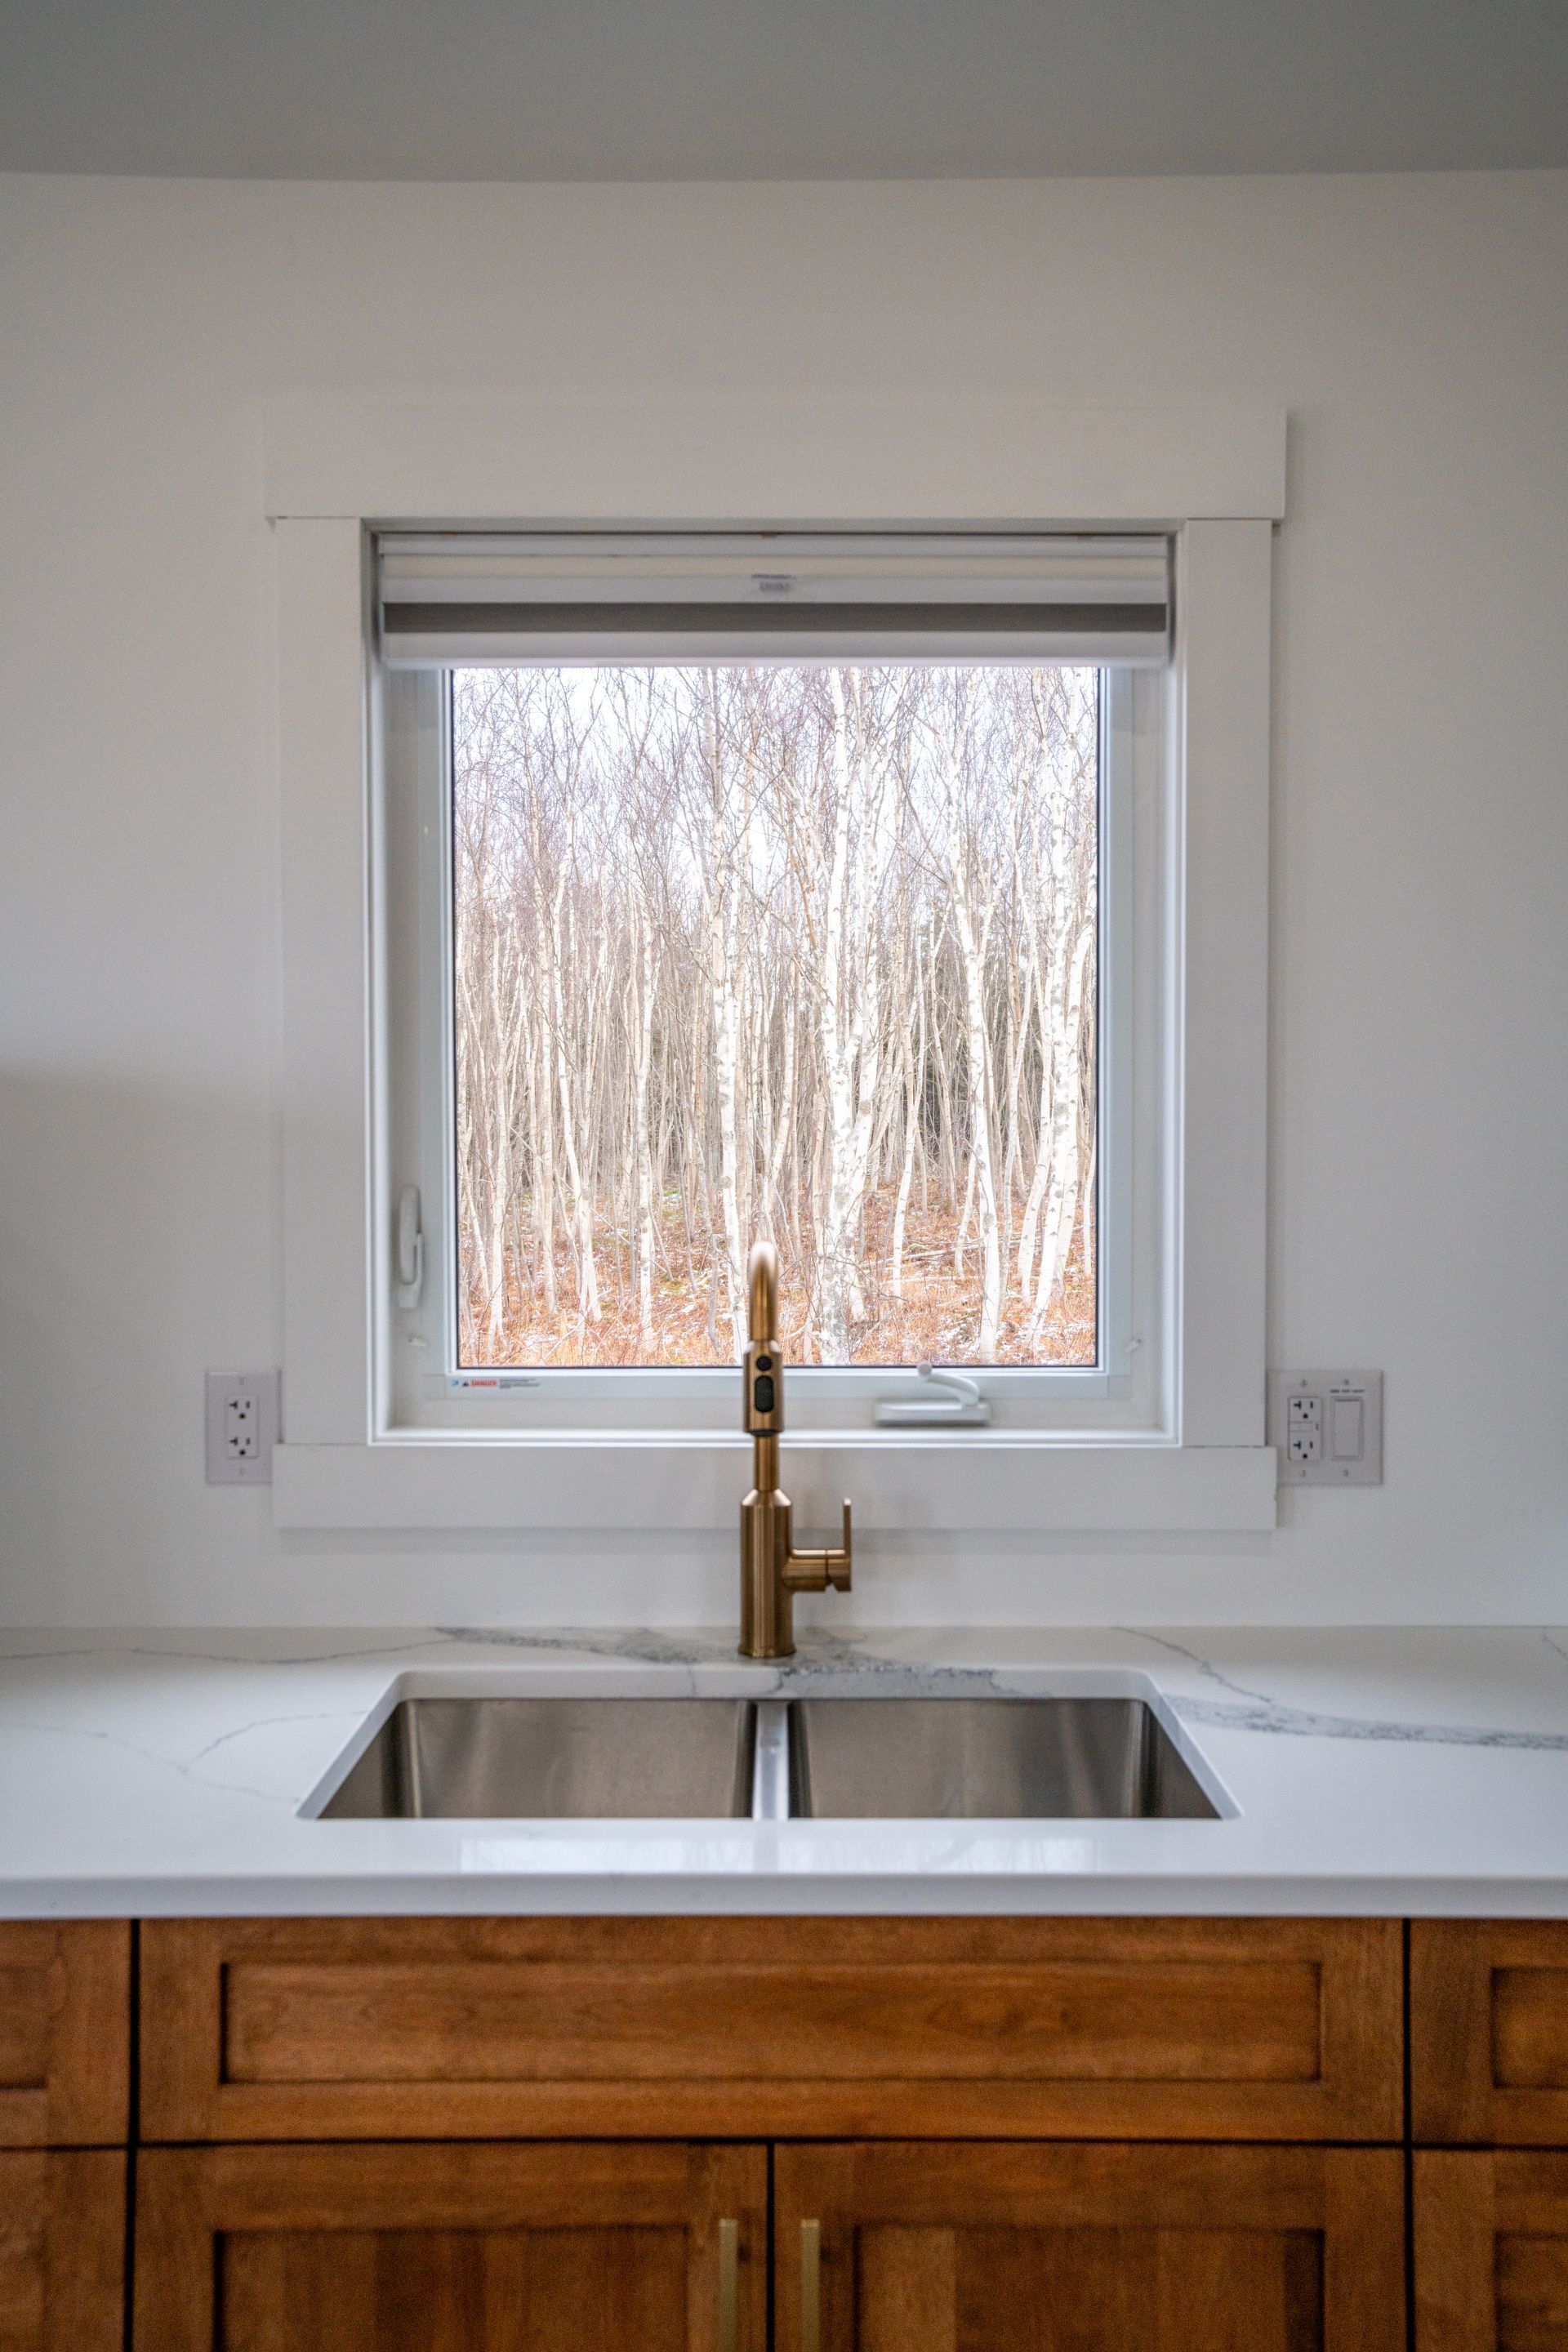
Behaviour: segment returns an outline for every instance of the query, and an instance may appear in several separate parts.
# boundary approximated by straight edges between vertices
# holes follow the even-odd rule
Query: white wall
[[[559,189],[0,180],[0,1619],[12,1622],[721,1622],[734,1606],[731,1547],[471,1540],[278,1538],[263,1495],[202,1484],[202,1370],[278,1360],[277,799],[267,662],[269,550],[259,502],[260,405],[282,394],[369,390],[463,395],[846,390],[1283,402],[1291,413],[1290,510],[1278,550],[1271,1362],[1382,1364],[1388,1373],[1387,1484],[1379,1491],[1289,1496],[1274,1538],[1130,1550],[1123,1540],[873,1546],[836,1621],[1562,1621],[1568,1611],[1568,173],[1363,179]]]

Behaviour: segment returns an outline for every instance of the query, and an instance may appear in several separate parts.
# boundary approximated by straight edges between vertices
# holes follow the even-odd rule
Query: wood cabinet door
[[[125,1922],[0,1922],[0,2147],[123,2145],[128,2136],[131,2011],[131,1928]]]
[[[1405,2352],[1404,2165],[1399,2151],[1163,2146],[868,2143],[781,2147],[775,2160],[776,2352]]]
[[[95,2150],[67,2153],[0,2153],[0,2352],[121,2352],[123,2337],[123,2264],[127,2160],[121,2151]]]
[[[525,2145],[371,2145],[149,2150],[138,2163],[134,2332],[136,2352],[765,2352],[767,2151],[758,2147],[630,2143]]]
[[[1568,2155],[1545,2153],[1416,2151],[1414,2160],[1414,2221],[1416,2352],[1568,2352]]]
[[[1418,2144],[1568,2147],[1568,1922],[1413,1921],[1411,1928],[1410,2033],[1413,2134]]]

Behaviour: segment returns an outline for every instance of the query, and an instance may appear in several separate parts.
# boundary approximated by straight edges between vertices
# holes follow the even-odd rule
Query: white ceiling
[[[1568,0],[0,0],[0,169],[342,179],[616,180],[919,177],[1418,169],[1568,165]]]

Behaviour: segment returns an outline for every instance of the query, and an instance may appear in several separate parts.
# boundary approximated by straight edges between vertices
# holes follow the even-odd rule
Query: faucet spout
[[[777,1256],[775,1247],[770,1243],[760,1241],[752,1245],[748,1265],[749,1313],[749,1336],[752,1341],[772,1340],[776,1335],[777,1297]]]
[[[779,1440],[784,1429],[784,1366],[777,1336],[777,1257],[772,1244],[758,1241],[751,1252],[748,1268],[749,1340],[743,1361],[742,1425],[753,1442],[753,1486],[741,1505],[741,1655],[759,1659],[784,1657],[794,1654],[793,1601],[796,1591],[850,1590],[852,1570],[851,1506],[845,1499],[842,1547],[818,1550],[797,1550],[793,1544],[793,1506],[778,1486]]]

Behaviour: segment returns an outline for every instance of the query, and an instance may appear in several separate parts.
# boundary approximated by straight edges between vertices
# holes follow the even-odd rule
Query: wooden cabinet
[[[1409,1929],[1410,2157],[1405,2153],[1403,1930],[1397,1921],[949,1919],[228,1921],[151,1923],[140,1931],[140,2126],[130,2150],[132,1930],[125,1923],[0,1924],[0,2352],[106,2352],[120,2342],[128,2159],[135,2173],[137,2352],[580,2352],[598,2345],[766,2352],[772,2229],[776,2352],[812,2352],[809,2280],[816,2280],[821,2352],[1391,2352],[1402,2331],[1405,2165],[1412,2200],[1416,2352],[1568,2352],[1568,1924],[1416,1921]]]
[[[141,2352],[765,2352],[767,2151],[755,2147],[634,2143],[156,2149],[142,2156],[138,2199],[134,2339]]]
[[[1568,1923],[1414,1922],[1411,1930],[1411,2047],[1413,2132],[1417,2142],[1434,2145],[1568,2146]]]
[[[0,2147],[124,2145],[128,2133],[131,2013],[131,1929],[125,1922],[45,1923],[0,1923]]]
[[[1397,2148],[1310,2144],[1398,2139],[1403,2128],[1403,1938],[1397,1923],[1298,1921],[507,1919],[152,1923],[142,1931],[142,2123],[137,2242],[137,2352],[500,2352],[675,2347],[765,2352],[770,2210],[778,2352],[1395,2352],[1405,2337],[1404,2166]]]
[[[1416,2352],[1568,2352],[1568,2155],[1507,2151],[1416,2151],[1413,2179]]]
[[[127,2161],[122,2150],[0,2153],[0,2352],[119,2352],[122,2343],[123,2253]]]
[[[1414,2272],[1417,2352],[1568,2352],[1568,1925],[1543,1923],[1468,1921],[1412,1923],[1410,1986]]]
[[[0,1924],[0,2352],[118,2352],[121,2344],[131,2027],[131,1929],[124,1922]]]
[[[510,1918],[153,1922],[138,1930],[139,2106],[131,2110],[132,1928],[121,1923],[0,1928],[0,2352],[108,2352],[122,2344],[125,2212],[134,2210],[134,2352],[1394,2352],[1404,2327],[1404,1969],[1400,1923],[1301,1920]]]
[[[143,2136],[155,2140],[576,2137],[868,2137],[1376,2141],[1397,2138],[1403,2128],[1403,1958],[1400,1924],[1384,1920],[610,1919],[158,1921],[142,1930],[142,2091]]]
[[[868,2143],[781,2147],[774,2161],[778,2352],[1402,2352],[1405,2340],[1403,2158],[1390,2150]]]

